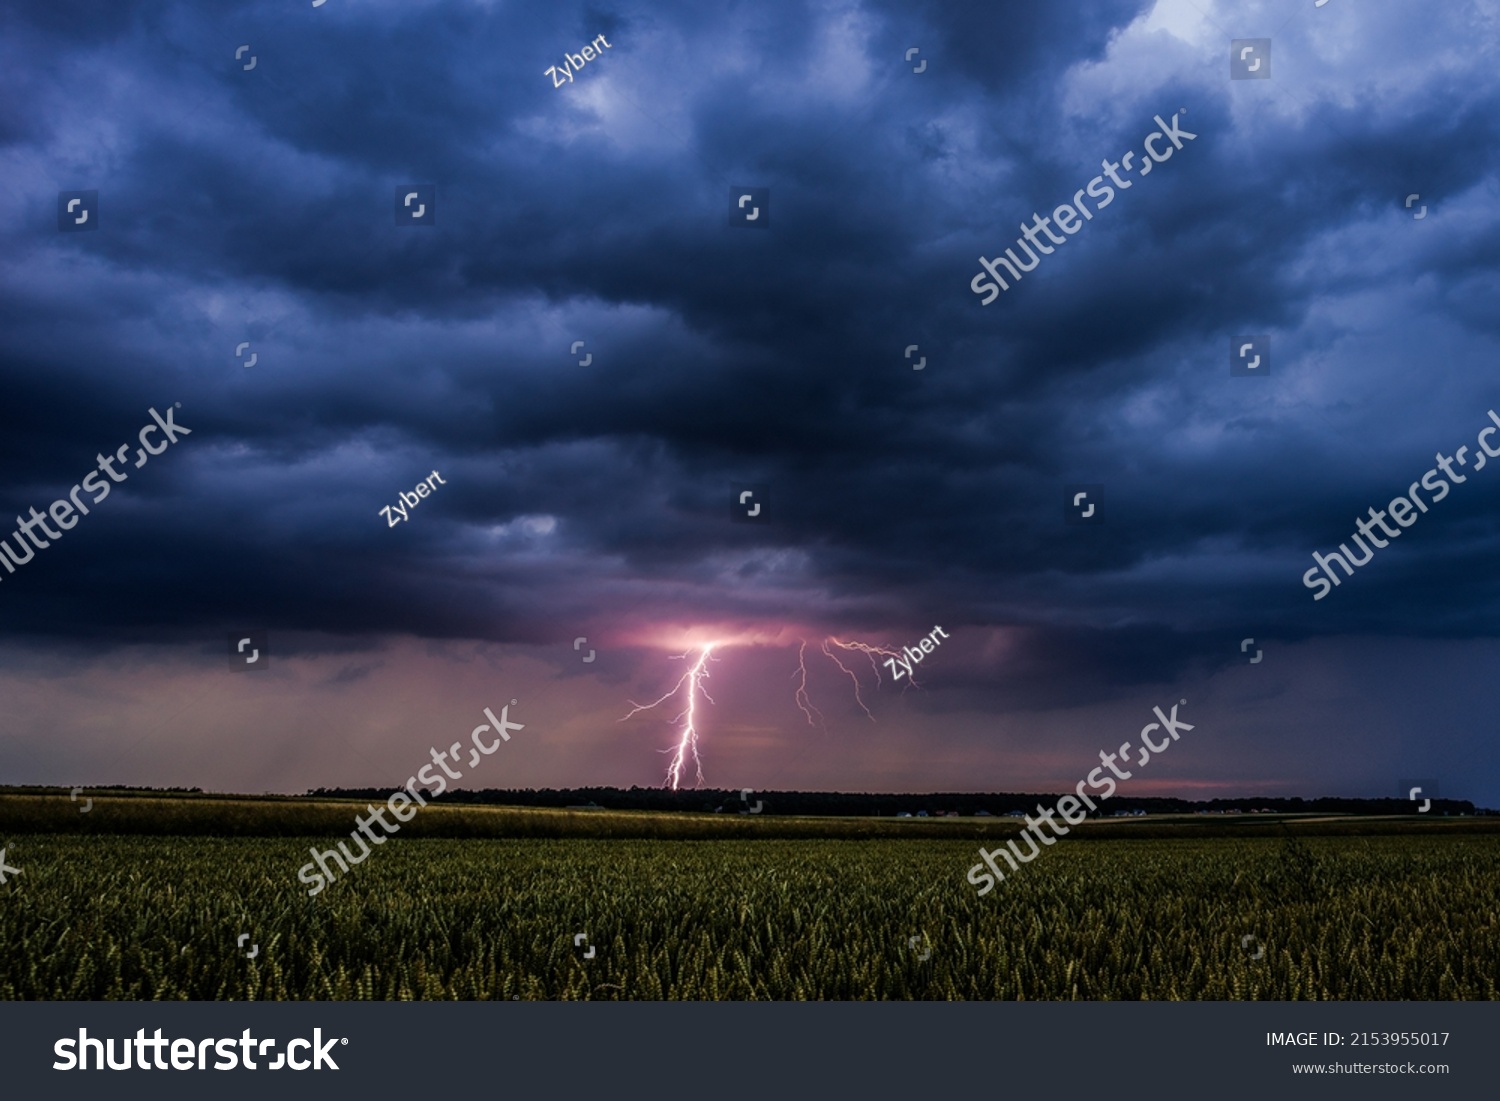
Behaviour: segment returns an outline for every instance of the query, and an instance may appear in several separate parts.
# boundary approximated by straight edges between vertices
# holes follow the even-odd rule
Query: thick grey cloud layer
[[[1475,640],[1495,634],[1498,466],[1473,476],[1328,598],[1315,602],[1300,575],[1379,507],[1480,430],[1500,396],[1495,380],[1499,80],[1490,63],[1500,25],[1494,6],[1127,3],[651,5],[353,4],[7,4],[0,8],[0,491],[19,510],[45,506],[167,404],[195,432],[13,577],[0,576],[0,629],[29,646],[191,643],[247,622],[359,640],[401,635],[532,644],[674,623],[794,624],[900,640],[937,622],[1026,639],[1013,661],[953,668],[949,683],[1000,711],[1088,699],[1237,662],[1239,637]],[[1196,139],[1136,183],[990,307],[969,291],[970,279],[1038,213],[1049,213],[1177,111]],[[1229,80],[1229,39],[1272,35],[1272,80]],[[1099,528],[1063,524],[1063,486],[1102,482],[1108,518]],[[1238,334],[1271,335],[1268,379],[1230,378],[1229,343]],[[99,231],[58,233],[57,192],[99,189]],[[730,187],[771,188],[768,231],[727,226]],[[395,188],[435,185],[436,226],[397,227]],[[394,530],[377,512],[435,469],[449,482]],[[772,524],[728,522],[731,483],[769,487]],[[560,90],[542,71],[603,33],[613,45]],[[233,352],[245,340],[259,359],[247,370]]]

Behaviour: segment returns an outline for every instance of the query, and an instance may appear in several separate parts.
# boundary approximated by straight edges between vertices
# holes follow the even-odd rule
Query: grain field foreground
[[[1500,981],[1500,838],[1465,836],[1183,840],[1133,839],[1057,845],[983,899],[963,878],[976,859],[974,842],[940,840],[780,840],[738,841],[392,839],[316,898],[296,878],[312,839],[37,835],[14,839],[8,859],[25,870],[0,889],[0,999],[1493,999]],[[573,944],[584,933],[595,957]]]

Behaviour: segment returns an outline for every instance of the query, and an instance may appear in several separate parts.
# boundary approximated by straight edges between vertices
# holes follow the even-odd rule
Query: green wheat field
[[[1050,849],[982,899],[964,878],[980,841],[1014,832],[1006,822],[789,819],[434,807],[315,898],[296,877],[313,843],[325,849],[350,828],[359,805],[103,799],[86,818],[66,798],[0,797],[0,842],[17,874],[0,887],[0,999],[1494,999],[1500,986],[1500,832],[1484,821],[1300,823],[1103,823]],[[317,821],[309,836],[273,836]]]

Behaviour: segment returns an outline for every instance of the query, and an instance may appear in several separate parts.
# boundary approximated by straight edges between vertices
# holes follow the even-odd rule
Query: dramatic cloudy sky
[[[704,643],[720,642],[698,713],[706,780],[721,787],[940,790],[1068,788],[1171,702],[1196,728],[1123,788],[1141,794],[1394,794],[1403,778],[1436,779],[1443,794],[1498,805],[1500,465],[1472,476],[1323,601],[1301,583],[1311,561],[1483,428],[1500,401],[1497,2],[1123,0],[1057,3],[546,3],[396,0],[211,4],[4,0],[0,8],[0,498],[14,512],[45,508],[169,406],[191,432],[0,584],[0,782],[177,784],[250,791],[399,782],[506,702],[527,728],[463,782],[475,786],[661,783],[677,707],[617,720],[670,689]],[[1190,140],[988,307],[969,282],[1036,212],[1050,212],[1176,113]],[[938,624],[950,635],[906,692],[858,662],[868,719],[821,640],[913,645]],[[1230,80],[1231,39],[1271,37],[1271,80]],[[1270,337],[1269,377],[1230,377],[1230,345],[1241,334]],[[96,232],[59,232],[58,193],[97,189]],[[769,188],[766,229],[729,226],[732,188]],[[1101,525],[1064,523],[1065,485],[1102,485]],[[436,225],[397,226],[397,187],[430,185]],[[380,511],[435,470],[446,481],[393,529]],[[266,670],[234,671],[228,638],[268,631]],[[611,46],[559,90],[545,71],[603,34]],[[733,486],[763,493],[765,523],[730,522]],[[796,707],[802,640],[814,723]]]

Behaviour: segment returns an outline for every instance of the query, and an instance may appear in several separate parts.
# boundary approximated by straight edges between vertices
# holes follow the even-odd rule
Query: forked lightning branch
[[[673,656],[672,660],[685,660],[694,655],[692,663],[669,690],[650,703],[638,704],[631,700],[631,710],[619,720],[623,722],[644,711],[654,710],[670,700],[676,700],[682,709],[669,721],[678,729],[675,745],[666,752],[671,755],[665,778],[666,785],[678,790],[691,763],[696,784],[700,786],[705,782],[699,750],[700,721],[699,701],[714,702],[706,687],[710,663],[720,662],[714,651],[746,643],[732,638],[710,642]],[[880,681],[878,658],[884,658],[895,679],[905,677],[915,684],[910,671],[941,641],[934,636],[949,637],[937,626],[933,633],[922,640],[917,649],[904,648],[902,653],[857,641],[845,641],[831,635],[821,642],[821,652],[851,680],[855,702],[873,722],[875,717],[865,702],[858,674],[841,660],[836,651],[843,650],[846,655],[861,654],[869,661],[878,688]],[[792,698],[811,726],[824,717],[814,704],[808,691],[807,642],[804,638],[799,644],[797,666],[789,678],[797,682]]]

